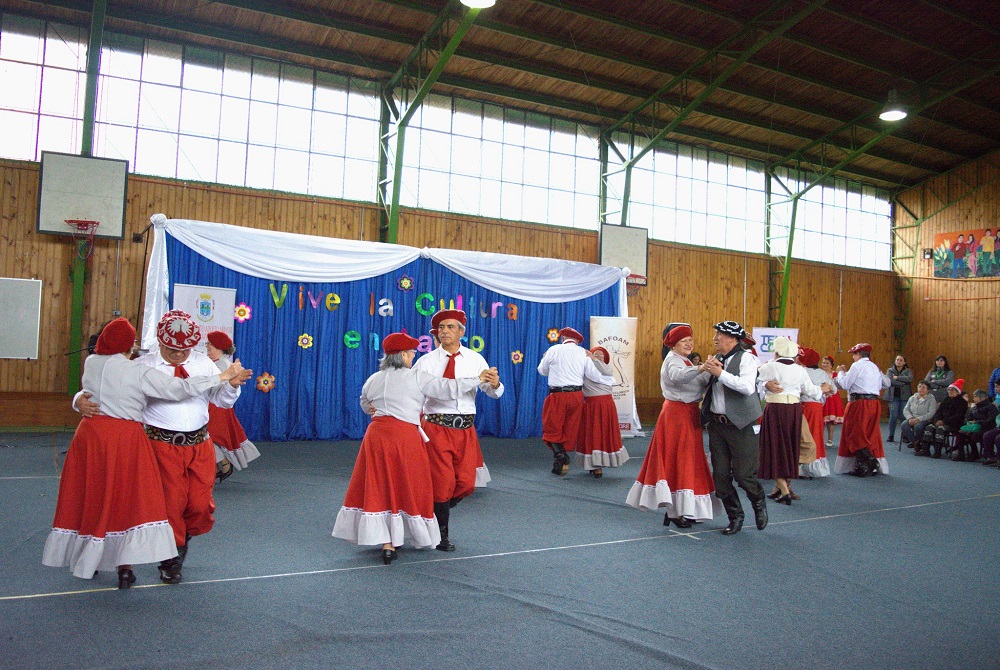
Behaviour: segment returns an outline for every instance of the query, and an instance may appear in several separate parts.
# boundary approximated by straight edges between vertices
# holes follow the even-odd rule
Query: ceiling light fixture
[[[887,102],[880,113],[879,118],[884,121],[894,122],[904,119],[908,114],[904,106],[899,101],[896,89],[891,89],[888,94]]]
[[[496,0],[460,0],[462,4],[468,7],[473,8],[482,9],[492,7],[495,3]]]

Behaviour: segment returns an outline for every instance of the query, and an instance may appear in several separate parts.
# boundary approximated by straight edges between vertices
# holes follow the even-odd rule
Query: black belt
[[[191,446],[199,444],[208,439],[208,434],[207,425],[193,431],[174,431],[148,425],[144,425],[144,429],[146,434],[149,439],[167,443],[177,446]]]
[[[548,387],[548,394],[556,393],[565,392],[574,392],[581,391],[583,387],[581,386],[569,386],[553,387],[552,386]]]
[[[427,422],[445,427],[457,429],[467,429],[474,426],[475,414],[470,414],[466,415],[460,414],[425,414],[424,418]]]
[[[726,425],[733,425],[731,421],[723,414],[717,414],[709,411],[708,416],[711,421]]]
[[[879,399],[879,394],[859,393],[849,393],[848,400],[849,398],[849,402],[858,400],[871,399]]]

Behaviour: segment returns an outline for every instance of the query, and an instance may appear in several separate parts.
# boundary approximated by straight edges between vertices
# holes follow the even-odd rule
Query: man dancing
[[[888,474],[888,467],[885,457],[880,428],[881,409],[880,394],[883,388],[888,388],[890,383],[875,363],[870,360],[872,344],[860,343],[849,349],[854,361],[849,370],[842,365],[837,368],[838,374],[834,379],[835,384],[849,393],[849,400],[844,416],[844,422],[834,471],[864,477],[881,473]]]
[[[757,528],[762,531],[768,523],[765,494],[756,476],[759,460],[759,447],[755,421],[763,415],[756,386],[757,374],[757,360],[739,345],[747,335],[739,323],[731,320],[715,324],[716,335],[713,339],[717,353],[702,365],[712,376],[702,405],[701,423],[707,427],[716,495],[722,502],[729,518],[729,525],[721,532],[725,535],[734,535],[742,529],[744,513],[733,479],[745,491],[754,510]]]
[[[575,451],[582,416],[584,400],[582,391],[585,378],[599,384],[613,385],[614,379],[601,374],[588,352],[579,345],[583,342],[583,336],[573,328],[565,327],[558,332],[562,343],[552,346],[547,350],[537,368],[540,374],[548,377],[548,393],[543,406],[543,440],[554,455],[552,473],[563,476],[568,472],[570,459],[566,451]]]
[[[476,411],[475,388],[453,400],[425,399],[422,427],[430,440],[427,446],[430,463],[434,495],[434,510],[440,528],[441,540],[436,549],[449,552],[456,550],[449,538],[450,510],[463,498],[472,493],[476,485],[477,469],[482,468],[482,475],[487,476],[480,446],[474,424]],[[496,369],[489,367],[483,356],[460,344],[467,321],[466,312],[459,310],[441,310],[432,316],[432,327],[441,346],[422,356],[414,364],[412,368],[446,378],[477,377],[484,371],[488,371],[487,380],[479,385],[478,389],[495,399],[501,397],[504,389]]]

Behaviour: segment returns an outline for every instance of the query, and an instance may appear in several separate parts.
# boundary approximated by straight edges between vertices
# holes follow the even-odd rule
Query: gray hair
[[[400,353],[388,354],[384,355],[380,360],[379,365],[379,370],[393,369],[397,369],[406,367],[403,358],[401,351]]]

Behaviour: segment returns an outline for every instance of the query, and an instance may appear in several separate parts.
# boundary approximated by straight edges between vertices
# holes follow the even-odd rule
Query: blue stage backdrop
[[[235,408],[250,439],[277,441],[308,439],[361,439],[370,419],[360,409],[359,398],[363,382],[378,369],[382,337],[401,330],[421,339],[418,355],[434,346],[428,333],[433,313],[443,308],[462,308],[469,317],[464,345],[482,354],[490,365],[497,367],[506,391],[498,401],[478,393],[476,426],[480,434],[513,439],[541,435],[541,411],[547,384],[535,369],[559,328],[567,325],[587,334],[590,316],[618,316],[618,284],[585,299],[559,303],[541,303],[512,298],[483,288],[430,259],[421,257],[394,271],[364,280],[336,283],[312,283],[273,281],[249,276],[214,263],[168,234],[166,238],[171,305],[174,283],[236,288],[236,302],[250,307],[250,318],[235,323],[236,356],[254,372]]]

